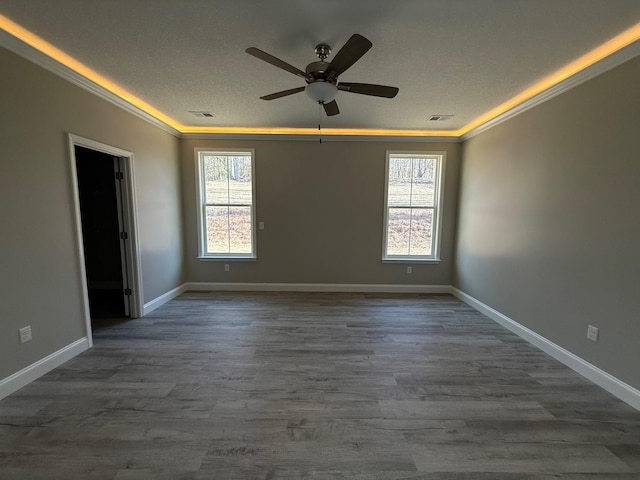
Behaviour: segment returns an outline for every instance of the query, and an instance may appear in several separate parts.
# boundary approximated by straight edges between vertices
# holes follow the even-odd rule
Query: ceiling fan
[[[341,113],[335,100],[338,91],[342,91],[385,98],[393,98],[398,94],[399,88],[381,85],[361,83],[339,82],[338,77],[355,63],[372,47],[372,43],[364,37],[355,33],[335,55],[330,63],[326,61],[332,51],[329,45],[322,43],[316,46],[315,52],[320,60],[310,63],[303,71],[255,47],[246,48],[247,53],[270,64],[301,77],[308,85],[278,92],[260,97],[264,100],[272,100],[304,91],[315,101],[322,104],[327,116],[332,116]]]

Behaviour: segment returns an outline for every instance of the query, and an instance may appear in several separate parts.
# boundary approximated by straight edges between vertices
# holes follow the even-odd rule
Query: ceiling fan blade
[[[245,51],[249,54],[270,64],[289,72],[294,74],[306,80],[312,81],[313,77],[299,69],[257,48],[253,47],[249,47]]]
[[[280,98],[286,96],[301,92],[305,90],[305,87],[300,87],[292,89],[291,89],[274,93],[260,97],[260,99],[267,100],[271,100]]]
[[[340,113],[337,103],[334,99],[331,102],[323,104],[324,109],[327,116],[332,116],[336,115]]]
[[[364,37],[358,34],[354,34],[340,50],[336,54],[327,69],[327,75],[326,80],[330,81],[338,76],[352,66],[357,61],[372,47],[372,43]]]
[[[379,97],[390,98],[394,98],[400,90],[396,87],[393,87],[381,85],[358,83],[341,82],[337,85],[338,90],[354,93]]]

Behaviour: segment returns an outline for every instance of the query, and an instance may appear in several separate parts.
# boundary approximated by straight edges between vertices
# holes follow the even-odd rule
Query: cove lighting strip
[[[457,138],[477,128],[527,101],[640,39],[640,22],[591,51],[536,83],[507,101],[483,114],[458,130],[408,130],[386,129],[346,129],[326,128],[321,131],[322,136],[376,136],[399,137],[448,137]],[[183,134],[220,134],[235,135],[239,134],[258,135],[319,135],[315,128],[207,127],[188,126],[181,124],[131,93],[83,64],[41,38],[0,14],[0,28],[31,47],[91,81],[156,119]]]
[[[316,128],[287,128],[279,127],[275,128],[263,127],[197,127],[183,126],[180,131],[184,134],[225,134],[229,135],[234,134],[257,135],[309,135],[316,136],[320,135],[325,136],[383,136],[406,137],[451,137],[456,138],[460,135],[458,131],[450,130],[446,131],[434,130],[409,130],[387,129],[357,129],[335,128],[323,128],[319,130]]]
[[[127,102],[160,121],[173,128],[179,130],[183,126],[168,116],[164,114],[117,84],[106,78],[83,64],[48,42],[22,27],[6,17],[0,14],[0,28],[21,41],[43,54],[47,56]]]
[[[516,107],[573,76],[625,47],[630,45],[640,39],[640,22],[610,40],[546,77],[502,104],[490,110],[472,121],[460,130],[460,134],[463,135]]]

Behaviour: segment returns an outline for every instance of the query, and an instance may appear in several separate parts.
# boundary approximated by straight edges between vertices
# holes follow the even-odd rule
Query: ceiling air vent
[[[210,118],[215,117],[215,114],[211,112],[205,111],[188,111],[193,115],[199,117],[206,117]]]
[[[446,115],[432,115],[429,117],[429,121],[445,121],[449,120],[455,116],[453,115],[448,114]]]

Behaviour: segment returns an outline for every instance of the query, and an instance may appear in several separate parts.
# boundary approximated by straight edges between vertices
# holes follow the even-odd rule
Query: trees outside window
[[[440,227],[442,183],[445,153],[387,152],[385,196],[384,248],[382,260],[391,261],[395,260],[428,261],[439,260],[439,233]]]
[[[255,258],[255,210],[254,153],[251,149],[241,151],[197,151],[197,177],[199,205],[198,219],[199,223],[200,251],[198,255],[202,258]]]

